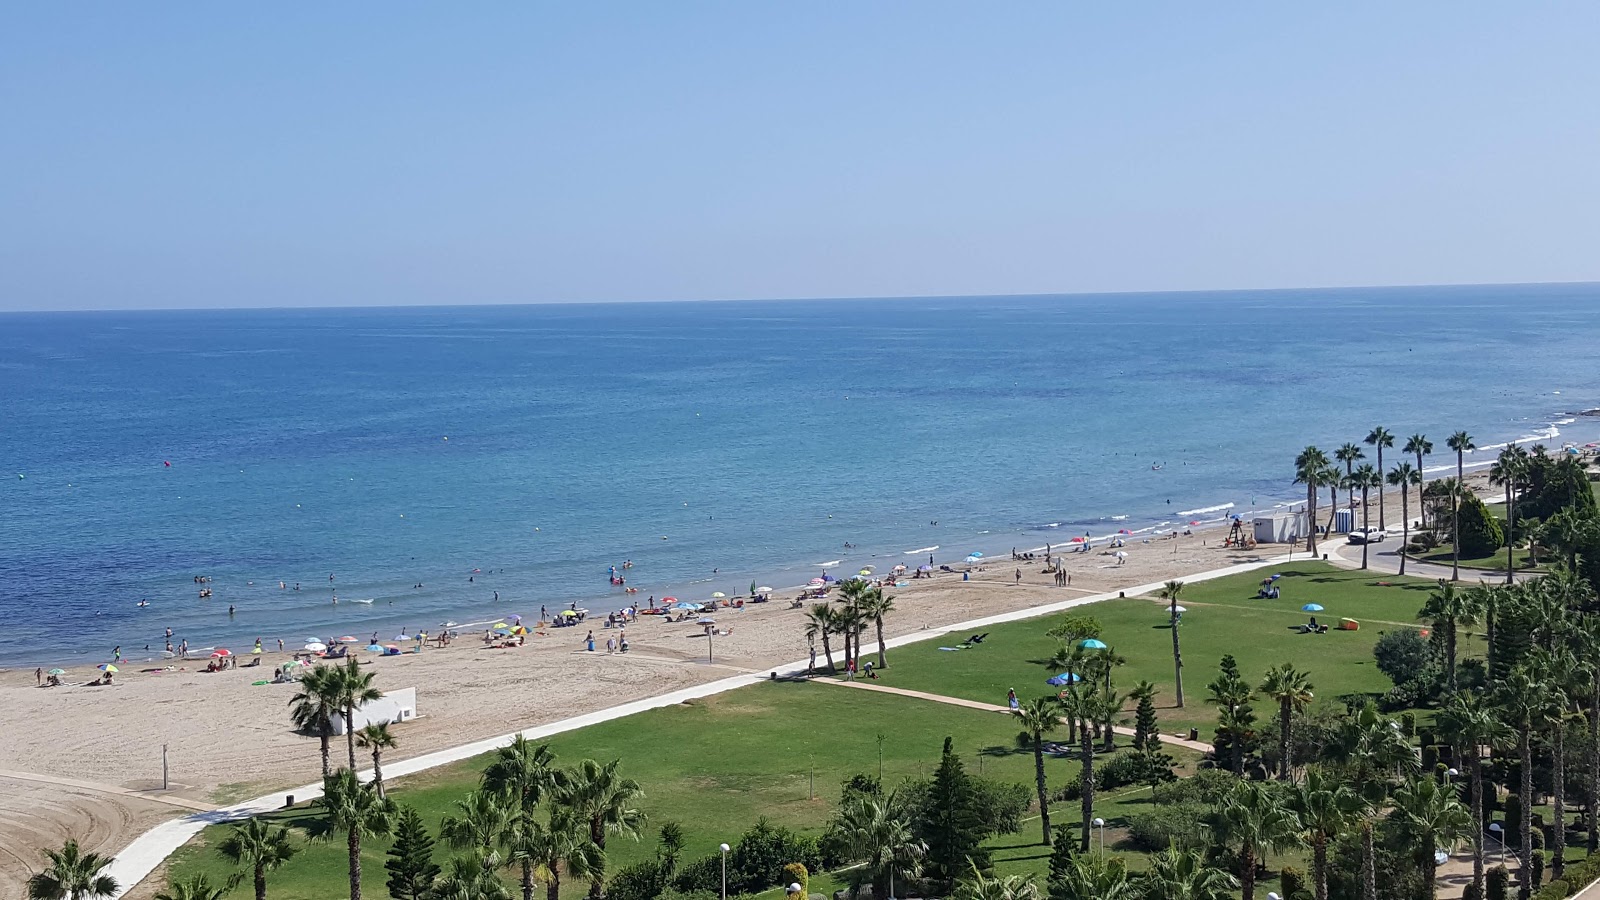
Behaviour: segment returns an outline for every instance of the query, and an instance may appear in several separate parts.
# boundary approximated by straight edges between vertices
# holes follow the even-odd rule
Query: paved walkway
[[[118,854],[106,872],[117,880],[121,888],[110,900],[115,900],[142,881],[172,853],[209,825],[239,820],[282,808],[290,795],[299,803],[321,797],[321,783],[273,793],[230,806],[197,813],[164,823],[140,836]],[[711,696],[768,680],[762,673],[743,674],[509,734],[385,764],[386,778],[399,778],[494,751],[520,734],[531,741],[646,711]],[[888,640],[886,646],[897,647],[953,633],[967,633],[1003,623],[1033,618],[1119,597],[1152,593],[1162,588],[1165,582],[1153,582],[915,632]],[[1195,583],[1281,565],[1288,561],[1286,556],[1278,555],[1186,576],[1182,581]],[[770,667],[768,671],[799,674],[807,668],[806,660]],[[371,779],[370,769],[357,773],[364,779]]]
[[[871,683],[858,680],[852,681],[824,678],[814,682],[897,695],[989,712],[1010,713],[1010,708],[1006,706]],[[1204,754],[1212,751],[1212,744],[1162,734],[1162,744],[1184,747]],[[1116,726],[1113,730],[1117,734],[1131,737],[1136,733],[1130,728]]]
[[[217,809],[214,805],[187,799],[157,791],[141,791],[110,785],[74,779],[5,770],[0,770],[0,779],[7,779],[71,787],[94,792],[136,798],[195,811],[207,812]]]

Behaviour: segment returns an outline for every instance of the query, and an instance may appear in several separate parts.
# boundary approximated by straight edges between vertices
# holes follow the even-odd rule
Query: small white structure
[[[1356,509],[1341,509],[1335,511],[1333,530],[1339,533],[1350,533],[1359,529],[1360,525],[1360,511]]]
[[[1305,533],[1305,514],[1300,511],[1283,511],[1257,516],[1253,521],[1254,536],[1257,543],[1292,543],[1302,538]]]
[[[354,727],[359,730],[369,724],[391,724],[409,721],[417,716],[416,688],[408,688],[385,693],[380,699],[357,706],[353,713]],[[346,733],[346,725],[343,715],[336,713],[330,716],[333,734],[342,735]]]

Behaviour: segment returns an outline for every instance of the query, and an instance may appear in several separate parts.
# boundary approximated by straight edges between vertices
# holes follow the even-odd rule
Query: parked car
[[[1387,532],[1378,528],[1370,528],[1365,530],[1358,530],[1350,532],[1348,536],[1349,542],[1353,544],[1376,543],[1384,541],[1387,536]]]

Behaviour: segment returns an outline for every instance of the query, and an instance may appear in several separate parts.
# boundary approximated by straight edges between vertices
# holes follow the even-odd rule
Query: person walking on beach
[[[121,660],[121,649],[119,644],[113,649],[113,662],[117,662]]]
[[[587,633],[585,641],[586,650],[589,652],[593,652],[595,648],[594,636],[592,630]]]
[[[37,686],[42,686],[43,682],[43,671],[41,666],[36,669],[36,680]]]
[[[1019,585],[1022,578],[1022,573],[1020,568],[1017,568],[1015,572],[1015,579],[1014,583]]]
[[[278,653],[282,653],[284,650],[284,644],[281,638],[277,640]]]

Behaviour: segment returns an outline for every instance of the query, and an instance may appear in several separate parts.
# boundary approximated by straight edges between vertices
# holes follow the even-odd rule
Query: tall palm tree
[[[455,812],[444,817],[440,825],[440,837],[454,849],[472,851],[487,867],[496,868],[504,862],[499,852],[505,844],[518,810],[505,795],[481,789],[469,792],[465,797],[454,802]]]
[[[837,624],[833,608],[825,603],[818,603],[811,606],[806,615],[806,638],[813,643],[820,639],[829,671],[834,671],[835,667],[832,656],[831,637],[836,632]]]
[[[1407,559],[1406,548],[1409,544],[1409,511],[1408,502],[1409,490],[1412,485],[1420,485],[1422,481],[1420,473],[1407,462],[1400,462],[1386,476],[1387,484],[1400,488],[1402,501],[1403,532],[1400,553],[1399,574],[1403,576],[1405,572]],[[1419,490],[1419,508],[1421,500]]]
[[[1550,753],[1552,816],[1556,826],[1552,832],[1552,876],[1560,880],[1565,873],[1566,771],[1565,737],[1567,724],[1575,713],[1572,702],[1573,693],[1582,691],[1586,680],[1578,661],[1564,644],[1552,651],[1537,648],[1529,655],[1529,663],[1542,682],[1550,687],[1552,708],[1547,724]]]
[[[350,657],[345,666],[337,669],[334,681],[337,687],[339,706],[342,713],[347,737],[349,767],[352,771],[356,769],[354,711],[362,704],[380,699],[384,694],[374,687],[375,672],[361,672],[359,661],[354,657]]]
[[[1387,448],[1393,448],[1395,441],[1394,435],[1381,425],[1372,429],[1363,441],[1367,444],[1376,448],[1376,470],[1380,473],[1384,471],[1383,462],[1383,451]],[[1379,513],[1380,517],[1380,529],[1386,530],[1386,523],[1384,509],[1384,497],[1381,481],[1378,486],[1380,497]]]
[[[1447,446],[1457,454],[1457,481],[1461,486],[1461,490],[1465,491],[1464,472],[1464,454],[1476,449],[1471,436],[1466,431],[1458,431],[1447,439]],[[1460,542],[1459,527],[1460,491],[1452,495],[1452,581],[1459,579],[1459,548]]]
[[[878,649],[878,669],[887,669],[886,654],[886,645],[884,633],[884,619],[895,610],[893,595],[885,595],[882,588],[873,588],[866,597],[862,605],[863,614],[869,618],[875,627]]]
[[[1295,483],[1307,485],[1307,552],[1316,555],[1317,511],[1318,488],[1327,483],[1326,474],[1330,464],[1327,455],[1314,445],[1308,445],[1295,458]]]
[[[1142,880],[1147,900],[1230,900],[1240,885],[1240,881],[1221,869],[1207,865],[1203,851],[1195,849],[1169,848],[1150,857],[1150,867]]]
[[[300,677],[299,690],[290,699],[290,717],[295,729],[317,735],[320,742],[322,773],[325,779],[331,774],[330,755],[330,744],[332,733],[331,716],[341,710],[338,687],[338,670],[331,666],[320,664]]]
[[[1418,618],[1432,623],[1434,630],[1444,637],[1446,677],[1448,689],[1453,692],[1457,689],[1457,669],[1456,660],[1458,633],[1461,627],[1477,624],[1484,611],[1484,591],[1480,588],[1458,589],[1454,583],[1441,578],[1438,582],[1438,588],[1430,594],[1427,601],[1417,614]]]
[[[1306,673],[1298,670],[1289,662],[1268,670],[1260,688],[1261,692],[1277,701],[1279,705],[1279,779],[1289,780],[1291,750],[1290,743],[1293,713],[1304,710],[1314,698],[1313,687]]]
[[[520,834],[536,824],[534,818],[538,803],[554,784],[554,754],[547,744],[536,744],[519,734],[506,746],[499,748],[494,759],[483,773],[482,783],[485,790],[501,795],[512,806],[516,820],[512,826]],[[513,852],[521,866],[521,881],[524,900],[532,900],[536,864],[526,853],[520,856]]]
[[[237,886],[237,876],[220,884],[213,884],[206,873],[198,873],[185,880],[173,883],[166,889],[155,894],[154,900],[222,900]]]
[[[1422,434],[1418,433],[1412,435],[1401,450],[1406,453],[1415,455],[1416,463],[1416,470],[1420,480],[1424,467],[1423,458],[1432,452],[1433,444]],[[1422,521],[1422,526],[1426,528],[1426,510],[1423,506],[1420,510]]]
[[[1093,735],[1088,723],[1100,721],[1103,715],[1115,715],[1102,709],[1103,697],[1097,692],[1076,687],[1069,691],[1066,700],[1067,710],[1084,724],[1079,729],[1081,824],[1080,851],[1088,852],[1096,791]]]
[[[1217,811],[1216,826],[1220,838],[1239,847],[1240,880],[1243,900],[1253,900],[1258,865],[1263,853],[1295,845],[1301,828],[1296,815],[1281,802],[1274,786],[1265,783],[1242,781],[1235,784]]]
[[[1559,708],[1554,701],[1552,688],[1536,679],[1524,666],[1518,666],[1498,686],[1495,697],[1504,722],[1515,734],[1520,766],[1519,796],[1521,811],[1521,843],[1517,851],[1519,866],[1519,898],[1527,900],[1531,893],[1531,861],[1533,853],[1531,831],[1533,759],[1531,741],[1532,735],[1544,728],[1549,721],[1559,715]]]
[[[590,839],[603,853],[608,835],[614,834],[638,840],[648,818],[637,804],[645,795],[637,781],[621,776],[619,772],[620,760],[613,760],[603,765],[587,758],[572,769],[563,771],[559,775],[558,800],[580,824],[588,826]],[[599,900],[604,896],[604,869],[591,874],[590,897]]]
[[[896,791],[883,798],[863,793],[852,794],[836,813],[834,824],[849,850],[847,856],[862,863],[859,875],[861,882],[870,884],[873,897],[879,900],[888,899],[890,883],[897,877],[916,877],[927,848],[915,836],[905,802]]]
[[[527,864],[532,871],[546,886],[547,900],[559,900],[563,876],[585,878],[604,871],[605,860],[603,850],[590,839],[586,828],[565,811],[553,811],[547,828],[536,820],[518,819],[511,838],[512,862]]]
[[[1364,452],[1358,444],[1347,442],[1336,450],[1334,456],[1336,461],[1344,464],[1345,468],[1343,475],[1344,482],[1348,490],[1352,488],[1352,479],[1355,463],[1365,458]],[[1353,489],[1349,495],[1349,499],[1353,504]]]
[[[1468,834],[1478,830],[1467,810],[1459,801],[1453,791],[1445,787],[1429,773],[1401,786],[1392,796],[1391,820],[1399,832],[1421,850],[1422,870],[1426,898],[1433,900],[1437,897],[1437,886],[1435,853],[1441,844],[1448,846]]]
[[[397,747],[397,740],[390,731],[387,723],[371,723],[360,729],[356,736],[356,745],[370,751],[373,762],[373,785],[380,798],[386,797],[381,770],[381,755],[384,750]]]
[[[1588,733],[1586,744],[1586,810],[1585,827],[1587,838],[1587,850],[1591,855],[1600,850],[1600,617],[1584,616],[1579,619],[1578,632],[1575,637],[1575,644],[1582,660],[1581,673],[1587,677],[1584,693],[1587,708],[1585,717]]]
[[[1452,745],[1458,758],[1467,766],[1472,822],[1484,823],[1484,787],[1482,761],[1483,748],[1501,748],[1513,743],[1510,731],[1480,692],[1454,692],[1435,718],[1435,725],[1440,735]],[[1472,829],[1474,867],[1473,883],[1478,886],[1478,896],[1484,896],[1484,846],[1481,826]]]
[[[1043,747],[1045,736],[1052,733],[1060,726],[1063,710],[1061,702],[1056,697],[1040,696],[1024,704],[1014,711],[1024,730],[1031,736],[1034,754],[1036,783],[1043,833],[1042,843],[1049,845],[1051,841],[1051,831],[1049,811],[1049,796],[1047,787]]]
[[[296,851],[287,828],[282,826],[272,826],[259,816],[233,827],[228,836],[218,847],[220,853],[237,865],[248,868],[252,873],[255,900],[267,900],[267,873],[276,869],[292,858]]]
[[[342,769],[324,779],[323,796],[315,802],[323,811],[322,826],[328,834],[344,832],[347,840],[349,886],[350,900],[361,900],[362,881],[361,850],[363,836],[387,834],[391,823],[393,807],[360,781],[352,770]]]
[[[1365,812],[1366,804],[1350,787],[1313,768],[1290,796],[1290,804],[1297,816],[1306,840],[1312,847],[1312,870],[1315,900],[1328,900],[1327,876],[1328,868],[1327,850],[1329,841],[1346,831]]]
[[[1507,569],[1506,574],[1506,584],[1512,584],[1514,575],[1514,536],[1516,521],[1516,492],[1529,473],[1530,461],[1528,453],[1516,444],[1512,443],[1503,448],[1496,461],[1489,470],[1490,482],[1503,487],[1505,492]]]
[[[114,860],[96,853],[82,851],[76,839],[68,839],[60,851],[45,850],[45,855],[50,864],[43,870],[32,875],[27,882],[28,900],[97,900],[117,894],[120,888],[115,879],[102,873]]]
[[[1369,499],[1370,488],[1381,487],[1383,480],[1378,473],[1371,465],[1363,464],[1350,477],[1351,488],[1360,490],[1363,498],[1362,517],[1362,529],[1364,534],[1368,531],[1370,506]],[[1370,541],[1364,539],[1362,543],[1362,568],[1366,569],[1368,565],[1368,548]]]
[[[1173,580],[1165,583],[1158,596],[1169,601],[1170,611],[1170,625],[1172,638],[1176,688],[1176,704],[1179,709],[1184,707],[1184,699],[1181,652],[1179,634],[1180,617],[1177,611],[1178,599],[1184,588],[1184,582]]]

